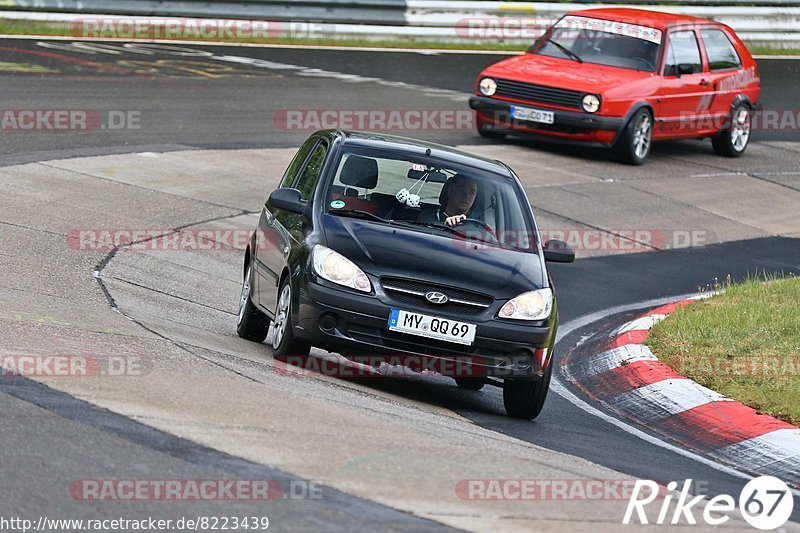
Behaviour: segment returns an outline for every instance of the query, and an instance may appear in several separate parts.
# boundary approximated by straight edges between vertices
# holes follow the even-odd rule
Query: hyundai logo
[[[444,304],[448,302],[449,298],[445,294],[436,291],[432,291],[425,294],[425,298],[430,302],[436,304]]]

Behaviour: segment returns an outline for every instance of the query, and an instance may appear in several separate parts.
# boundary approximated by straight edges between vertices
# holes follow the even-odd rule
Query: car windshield
[[[528,52],[583,62],[643,71],[652,72],[656,70],[656,63],[661,40],[661,30],[638,25],[576,16],[566,16],[557,22],[548,36],[536,42]]]
[[[353,217],[377,223],[391,224],[426,232],[453,236],[460,239],[479,241],[489,245],[529,252],[537,251],[534,227],[529,215],[527,200],[515,181],[511,178],[471,167],[420,155],[403,155],[393,152],[360,148],[344,149],[333,180],[328,188],[325,207],[327,213],[336,216]],[[468,219],[453,227],[445,225],[446,217],[465,214]]]

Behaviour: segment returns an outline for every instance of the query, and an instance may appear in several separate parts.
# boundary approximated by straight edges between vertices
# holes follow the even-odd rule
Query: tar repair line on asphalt
[[[687,458],[694,460],[721,472],[742,479],[750,480],[755,477],[678,447],[653,436],[593,407],[569,390],[562,382],[558,374],[554,373],[552,377],[551,390],[580,409],[642,440]],[[557,336],[557,342],[561,341],[570,334],[578,329],[589,325],[610,315],[622,313],[639,309],[663,305],[673,301],[695,297],[703,293],[692,293],[683,295],[653,299],[631,304],[626,304],[605,309],[581,316],[560,326]],[[796,496],[800,496],[800,490],[791,489]]]

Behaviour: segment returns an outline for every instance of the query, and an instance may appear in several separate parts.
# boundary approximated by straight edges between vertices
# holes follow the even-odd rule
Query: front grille
[[[495,95],[534,102],[554,105],[578,109],[582,111],[581,101],[584,93],[572,90],[527,83],[502,79],[496,79],[497,87]]]
[[[419,281],[400,278],[381,278],[381,284],[385,292],[394,300],[400,303],[405,303],[458,314],[476,315],[483,313],[495,300],[490,296],[471,291]],[[436,291],[445,294],[451,300],[444,304],[434,304],[428,301],[424,295],[431,291]]]

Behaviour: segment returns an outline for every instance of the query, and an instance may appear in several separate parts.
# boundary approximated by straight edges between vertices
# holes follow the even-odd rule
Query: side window
[[[710,70],[724,70],[737,68],[741,68],[741,61],[736,50],[725,33],[721,30],[717,29],[704,29],[700,32],[708,58]]]
[[[674,76],[678,74],[678,65],[683,64],[691,64],[695,72],[702,72],[702,66],[701,57],[697,39],[693,30],[672,32],[669,37],[666,66],[665,65],[664,76]]]
[[[326,142],[320,142],[313,150],[306,166],[295,187],[300,190],[302,200],[308,200],[312,197],[315,186],[320,176],[323,164],[324,163],[328,148]]]
[[[316,137],[312,137],[304,142],[298,151],[285,172],[281,180],[280,187],[285,188],[290,187],[295,180],[297,173],[302,166],[310,152],[317,142],[318,138]]]

